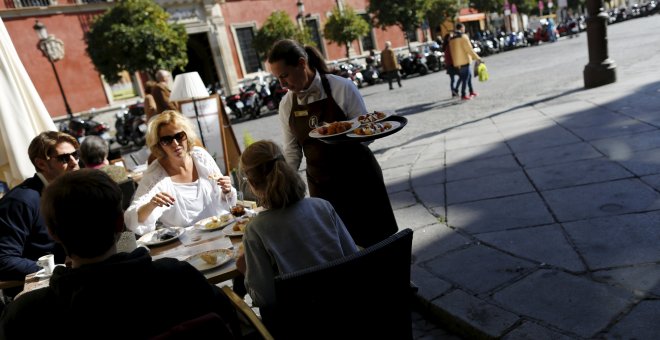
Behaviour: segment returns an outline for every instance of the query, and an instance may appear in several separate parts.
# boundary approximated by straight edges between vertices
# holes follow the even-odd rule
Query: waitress
[[[330,74],[325,62],[316,48],[309,46],[304,47],[294,40],[279,40],[272,48],[268,57],[270,70],[289,91],[282,100],[279,107],[279,116],[284,136],[284,156],[288,164],[298,170],[304,153],[306,161],[306,174],[310,196],[323,198],[332,204],[358,246],[368,247],[386,238],[398,230],[396,222],[384,183],[382,171],[371,150],[362,143],[352,142],[330,145],[308,135],[310,131],[323,123],[349,120],[367,112],[363,99],[357,88],[350,80]]]

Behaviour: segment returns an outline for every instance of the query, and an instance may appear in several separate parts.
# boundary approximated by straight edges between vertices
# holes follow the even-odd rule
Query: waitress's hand
[[[232,189],[231,178],[228,176],[222,176],[217,179],[217,184],[220,186],[223,193],[226,194],[230,193]]]
[[[168,207],[174,204],[175,200],[175,198],[171,195],[165,192],[158,192],[150,201],[150,203],[157,207],[161,207],[163,206]]]

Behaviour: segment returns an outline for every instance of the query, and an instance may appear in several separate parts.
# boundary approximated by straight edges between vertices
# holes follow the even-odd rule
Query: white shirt
[[[347,116],[347,119],[352,119],[367,112],[366,106],[360,92],[351,80],[336,75],[326,74],[332,92],[332,96],[335,101]],[[293,105],[293,100],[298,100],[297,95],[290,90],[283,98],[279,106],[279,116],[283,134],[283,153],[287,163],[295,169],[299,169],[302,158],[302,150],[289,124],[290,115]],[[315,89],[319,91],[320,95],[317,99],[315,95],[310,95],[305,103],[298,102],[298,104],[303,105],[328,98],[323,88],[320,76],[317,72],[310,86],[305,90]]]
[[[199,147],[193,147],[191,155],[198,174],[198,180],[191,183],[174,183],[159,162],[155,161],[150,164],[139,184],[132,203],[125,213],[125,223],[128,229],[140,235],[154,230],[157,220],[169,227],[184,227],[189,226],[202,219],[229,213],[232,206],[236,204],[237,194],[234,187],[230,193],[224,194],[215,180],[209,179],[209,175],[216,174],[222,175],[216,163],[207,151]],[[138,222],[138,209],[149,202],[158,192],[166,192],[175,197],[174,205],[167,207],[156,207],[143,223]]]

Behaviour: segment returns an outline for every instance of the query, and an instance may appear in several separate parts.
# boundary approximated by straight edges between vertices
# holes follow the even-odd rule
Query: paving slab
[[[532,322],[525,321],[521,325],[505,335],[501,340],[569,340],[574,339],[574,337],[568,336],[555,331],[551,329]]]
[[[471,136],[464,137],[460,138],[448,139],[446,142],[446,150],[454,150],[463,148],[502,142],[504,138],[494,126],[495,132],[487,132],[473,131]]]
[[[660,238],[660,211],[654,211],[649,213],[631,214],[586,220],[563,224],[566,231],[585,260],[591,270],[645,263],[657,261],[660,257],[660,248],[657,243]]]
[[[466,161],[448,166],[446,170],[447,176],[447,181],[454,181],[464,179],[474,178],[509,172],[514,172],[520,170],[520,167],[515,158],[510,153],[498,156],[471,161]]]
[[[599,158],[603,156],[603,154],[596,150],[590,143],[582,142],[546,148],[540,152],[536,150],[516,153],[516,157],[524,168],[531,168],[549,165],[561,164],[584,159]]]
[[[448,166],[466,161],[469,161],[506,155],[511,153],[511,151],[507,145],[502,142],[497,142],[499,143],[485,144],[453,150],[447,150],[446,155],[446,162]]]
[[[627,159],[619,159],[618,162],[624,167],[637,176],[643,176],[655,174],[660,174],[660,148],[643,151],[632,152]]]
[[[594,147],[609,157],[614,160],[623,160],[627,159],[629,155],[636,151],[641,151],[660,148],[660,131],[654,130],[633,135],[621,136],[598,140],[591,142]]]
[[[592,338],[606,327],[615,317],[623,312],[634,301],[634,296],[630,291],[595,282],[585,278],[554,270],[540,270],[494,294],[493,298],[501,304],[508,307],[515,313],[527,315],[538,320],[542,320],[561,329],[566,330],[581,337]]]
[[[546,191],[542,191],[541,193],[560,222],[588,219],[604,216],[609,216],[660,209],[660,194],[636,178],[620,180]]]
[[[562,268],[574,272],[583,272],[586,268],[579,255],[568,241],[567,238],[560,225],[556,224],[551,225],[525,228],[495,232],[479,234],[477,238],[494,247],[513,254],[523,258],[535,261],[542,265],[549,265]]]
[[[435,223],[415,230],[413,238],[414,259],[413,262],[422,265],[426,265],[425,262],[431,259],[435,258],[453,250],[469,246],[473,241],[469,238],[460,234],[443,223]]]
[[[419,204],[415,204],[415,205],[408,207],[400,209],[394,211],[395,216],[399,229],[410,228],[414,230],[421,227],[433,224],[438,223],[438,218],[429,213],[427,209],[423,205]]]
[[[548,147],[576,143],[581,141],[579,138],[570,132],[563,128],[556,125],[543,130],[521,136],[508,140],[508,144],[514,152],[518,152],[543,149]]]
[[[442,166],[433,167],[415,168],[411,170],[411,180],[412,186],[416,188],[420,187],[424,187],[428,185],[439,184],[446,182],[446,169]]]
[[[658,129],[656,127],[649,124],[635,119],[627,118],[620,118],[619,120],[607,123],[602,125],[576,128],[568,128],[571,132],[585,140],[589,141],[608,138],[616,136],[622,136],[635,134]]]
[[[444,208],[446,200],[445,197],[445,184],[432,184],[434,185],[414,186],[417,197],[426,207],[431,208],[443,207]]]
[[[393,210],[395,210],[407,207],[414,205],[418,203],[416,198],[412,191],[407,190],[405,191],[401,191],[394,193],[389,194],[390,202]]]
[[[453,204],[514,195],[535,191],[526,175],[520,169],[512,172],[488,175],[483,177],[454,181],[446,183],[447,199],[447,204]]]
[[[452,285],[428,272],[428,270],[414,263],[411,267],[411,281],[419,288],[418,293],[418,297],[421,297],[423,302],[427,304],[431,301],[443,295],[452,289]]]
[[[622,339],[626,338],[642,340],[643,339],[653,340],[657,339],[660,332],[660,323],[657,322],[660,309],[660,301],[656,300],[647,300],[640,303],[608,332],[605,337],[607,339]]]
[[[484,245],[473,245],[463,249],[459,249],[428,261],[424,264],[432,273],[471,292],[478,294],[488,293],[502,285],[520,277],[536,267],[534,263],[514,257]]]
[[[450,225],[461,229],[469,233],[481,233],[521,227],[543,225],[555,222],[540,196],[536,193],[529,193],[501,198],[451,205],[447,206],[447,219]]]
[[[548,165],[527,170],[527,173],[539,190],[545,190],[562,188],[586,184],[609,181],[633,177],[633,174],[620,165],[603,157],[602,158],[582,160],[554,165]]]
[[[641,292],[648,293],[660,296],[660,264],[647,264],[645,265],[636,265],[622,268],[606,270],[601,270],[594,273],[594,276],[600,280]]]

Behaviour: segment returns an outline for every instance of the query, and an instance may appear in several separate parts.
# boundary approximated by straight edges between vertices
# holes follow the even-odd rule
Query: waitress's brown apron
[[[356,243],[363,247],[372,245],[395,233],[398,229],[385,186],[381,169],[370,148],[358,142],[330,145],[308,136],[310,131],[322,122],[331,122],[347,120],[347,116],[333,99],[328,81],[325,76],[320,76],[327,98],[307,105],[300,105],[294,97],[289,124],[303,150],[307,164],[306,174],[310,196],[322,198],[330,202],[338,213]]]

